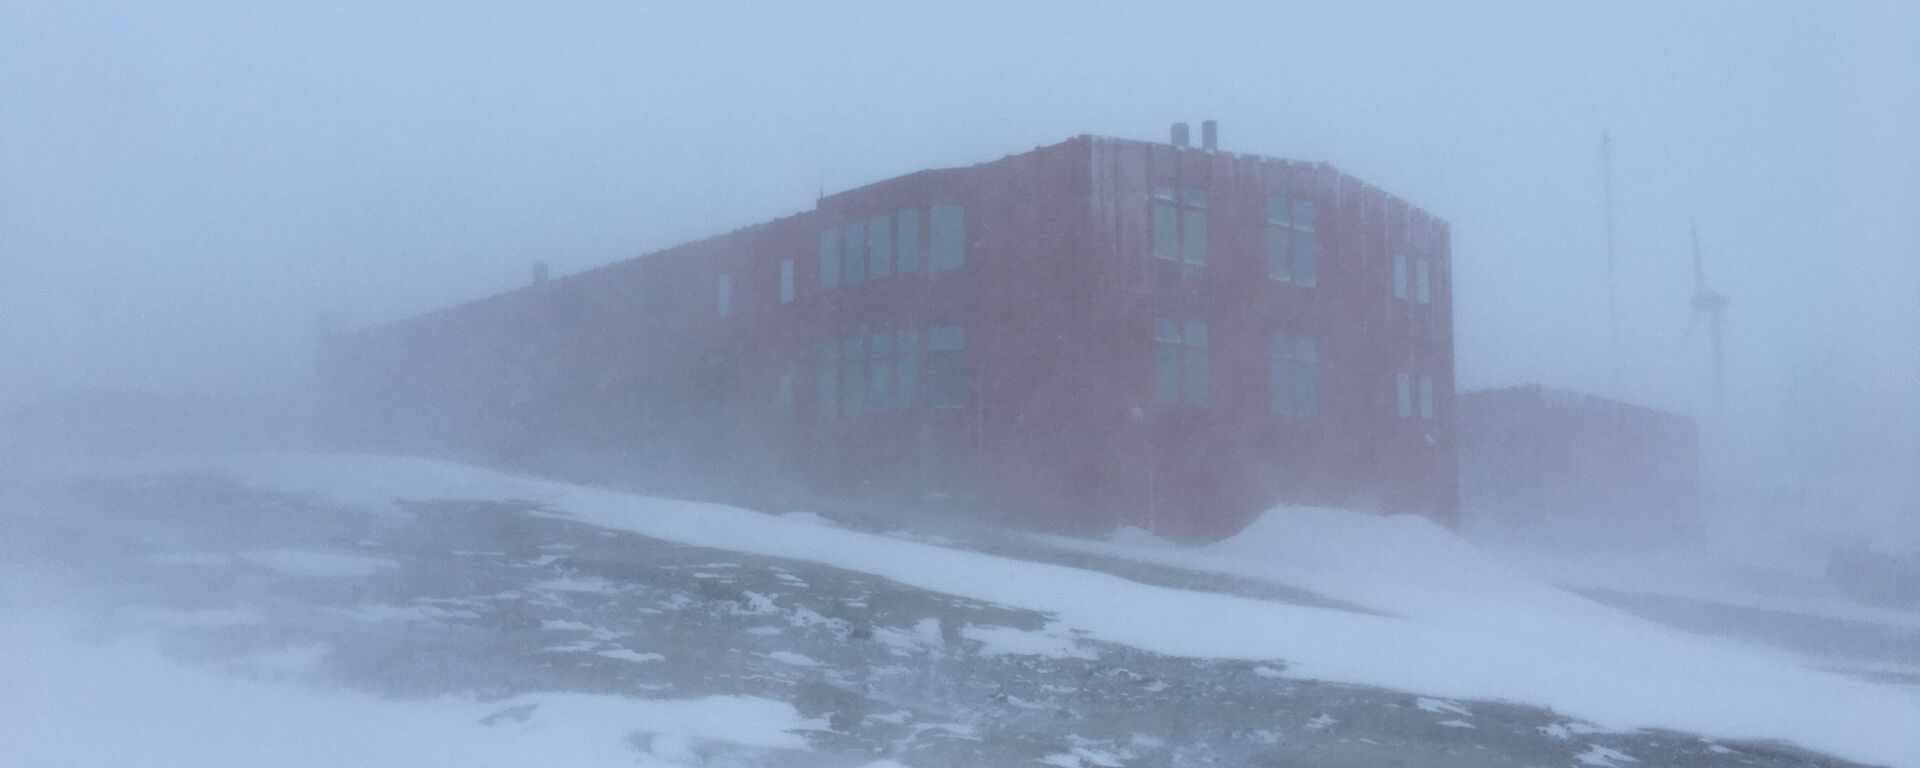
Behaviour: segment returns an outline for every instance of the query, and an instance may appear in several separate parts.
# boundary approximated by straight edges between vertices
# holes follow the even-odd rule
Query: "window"
[[[902,274],[914,273],[918,271],[920,258],[920,209],[901,209],[896,214],[897,273]]]
[[[842,341],[841,370],[840,378],[841,386],[841,414],[846,417],[859,415],[866,401],[867,377],[864,367],[865,349],[865,337],[857,335]]]
[[[1425,304],[1430,302],[1430,261],[1423,258],[1415,261],[1415,270],[1414,291],[1416,299],[1420,303]]]
[[[964,264],[964,210],[961,206],[939,205],[930,207],[929,246],[930,269],[937,271],[958,269]]]
[[[889,333],[869,335],[867,343],[867,406],[869,411],[877,412],[889,410],[895,407],[893,379],[894,369],[893,336]]]
[[[1393,257],[1393,293],[1395,298],[1405,300],[1408,296],[1408,265],[1406,256],[1396,253]]]
[[[1179,402],[1180,389],[1179,382],[1181,337],[1178,321],[1167,318],[1155,318],[1155,402],[1167,404]]]
[[[1155,378],[1155,401],[1164,404],[1206,405],[1208,401],[1209,375],[1207,348],[1207,327],[1204,322],[1160,317],[1155,319],[1154,344]]]
[[[864,220],[845,223],[842,230],[842,249],[841,260],[843,285],[850,286],[863,282],[866,277],[866,251],[867,242]]]
[[[1410,418],[1413,412],[1411,376],[1405,372],[1397,374],[1397,411],[1399,416],[1403,418]]]
[[[1301,198],[1293,200],[1292,210],[1293,214],[1292,219],[1293,229],[1310,232],[1316,229],[1314,202],[1310,199]]]
[[[867,224],[869,243],[867,272],[870,279],[877,279],[888,277],[892,273],[893,253],[892,230],[892,218],[890,214],[884,214],[871,218]]]
[[[1433,387],[1433,377],[1429,374],[1419,375],[1418,388],[1419,401],[1418,406],[1420,420],[1432,420],[1434,416]]]
[[[793,301],[795,294],[795,272],[793,259],[781,260],[780,267],[779,299],[781,303],[787,303]]]
[[[730,314],[730,276],[723,274],[718,277],[716,290],[717,308],[718,315],[724,317]]]
[[[837,342],[822,342],[817,345],[816,386],[818,396],[817,411],[818,419],[822,421],[833,419],[838,413],[839,346]]]
[[[793,405],[793,377],[791,373],[781,373],[776,382],[775,403],[782,412],[790,413]]]
[[[964,329],[957,326],[932,326],[927,329],[926,350],[927,403],[933,407],[962,407],[965,401],[964,351],[965,347]]]
[[[1153,207],[1153,241],[1154,257],[1202,266],[1207,263],[1208,241],[1206,210],[1207,190],[1199,187],[1182,187],[1177,190],[1169,185],[1155,188]]]
[[[1317,237],[1314,233],[1313,208],[1312,201],[1275,195],[1268,198],[1266,231],[1267,239],[1268,274],[1271,279],[1313,286],[1317,279]]]
[[[838,284],[840,272],[839,257],[839,238],[837,229],[829,229],[821,232],[819,240],[820,281],[822,290],[831,289]]]
[[[919,337],[917,329],[909,328],[895,332],[894,345],[896,370],[893,379],[896,390],[894,401],[896,407],[904,409],[914,407],[917,401]]]
[[[1318,373],[1316,344],[1313,339],[1294,337],[1276,332],[1270,340],[1270,382],[1273,412],[1278,414],[1317,415],[1318,397]]]
[[[1182,189],[1181,236],[1181,257],[1184,262],[1203,265],[1207,263],[1208,241],[1207,221],[1205,212],[1206,194],[1205,189],[1193,188]]]
[[[1267,227],[1268,249],[1268,275],[1271,279],[1305,285],[1314,285],[1317,281],[1317,236],[1309,232],[1301,232],[1271,224]]]
[[[1170,203],[1160,202],[1157,198],[1153,208],[1153,253],[1155,257],[1167,260],[1176,260],[1178,255],[1178,210]]]

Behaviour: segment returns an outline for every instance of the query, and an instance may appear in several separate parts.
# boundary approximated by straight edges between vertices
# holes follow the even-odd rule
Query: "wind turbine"
[[[1723,340],[1724,314],[1730,303],[1730,299],[1726,295],[1712,289],[1708,284],[1698,236],[1697,220],[1690,223],[1692,245],[1692,262],[1694,277],[1694,292],[1691,299],[1692,312],[1689,321],[1689,333],[1702,314],[1706,315],[1710,333],[1714,394],[1717,406],[1724,406],[1725,385]]]

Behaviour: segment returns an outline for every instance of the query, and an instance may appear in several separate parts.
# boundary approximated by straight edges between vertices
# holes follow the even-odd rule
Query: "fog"
[[[536,260],[565,275],[812,208],[815,198],[917,170],[979,163],[1084,133],[1162,142],[1171,122],[1219,120],[1222,150],[1330,163],[1450,222],[1457,377],[1460,391],[1536,382],[1684,413],[1699,423],[1705,499],[1714,540],[1774,556],[1821,556],[1837,546],[1920,535],[1920,79],[1920,5],[1896,2],[1826,3],[972,3],[946,8],[890,3],[264,3],[215,0],[182,4],[0,0],[0,411],[101,390],[243,405],[223,423],[252,447],[300,444],[281,424],[315,397],[315,344],[321,333],[365,328],[525,285]],[[1714,398],[1706,323],[1691,324],[1693,225],[1713,288],[1727,295],[1725,401]],[[1609,313],[1602,137],[1610,137],[1617,308]],[[15,457],[53,445],[44,421],[0,430]],[[123,426],[144,446],[179,424],[134,420]]]
[[[1920,233],[1911,201],[1920,195],[1920,95],[1897,74],[1920,66],[1916,11],[1903,4],[1622,4],[1599,8],[1262,7],[1245,5],[995,6],[943,11],[863,4],[754,10],[581,3],[555,8],[373,3],[311,7],[212,2],[184,8],[12,1],[3,6],[0,249],[6,268],[0,348],[11,369],[0,396],[15,403],[73,387],[302,393],[308,385],[311,332],[322,319],[351,329],[519,285],[536,258],[571,272],[807,208],[812,197],[925,167],[973,163],[1083,132],[1158,139],[1172,120],[1219,119],[1226,149],[1333,163],[1448,218],[1456,234],[1461,388],[1539,380],[1701,414],[1707,408],[1704,333],[1687,338],[1687,222],[1698,219],[1711,277],[1734,301],[1729,320],[1730,410],[1763,437],[1782,436],[1814,411],[1876,432],[1913,423]],[[1614,136],[1621,348],[1610,349],[1605,293],[1600,136]],[[1846,428],[1794,439],[1857,440]]]

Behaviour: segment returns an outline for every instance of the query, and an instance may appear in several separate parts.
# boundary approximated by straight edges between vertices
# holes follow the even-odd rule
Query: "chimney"
[[[1189,126],[1185,123],[1173,123],[1171,130],[1171,142],[1173,146],[1184,148],[1189,146]]]
[[[1217,123],[1213,120],[1206,120],[1201,123],[1202,148],[1209,151],[1213,151],[1217,150]]]

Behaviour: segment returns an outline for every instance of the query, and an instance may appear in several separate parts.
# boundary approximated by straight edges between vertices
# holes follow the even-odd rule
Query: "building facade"
[[[972,515],[1046,529],[1093,533],[1126,524],[1185,538],[1225,535],[1279,502],[1425,514],[1450,523],[1457,517],[1449,227],[1435,217],[1327,166],[1155,143],[1085,136],[970,167],[921,171],[822,198],[807,212],[332,340],[325,356],[324,385],[338,437],[356,446],[447,454],[602,479],[633,479],[656,491],[766,506],[841,505]]]

